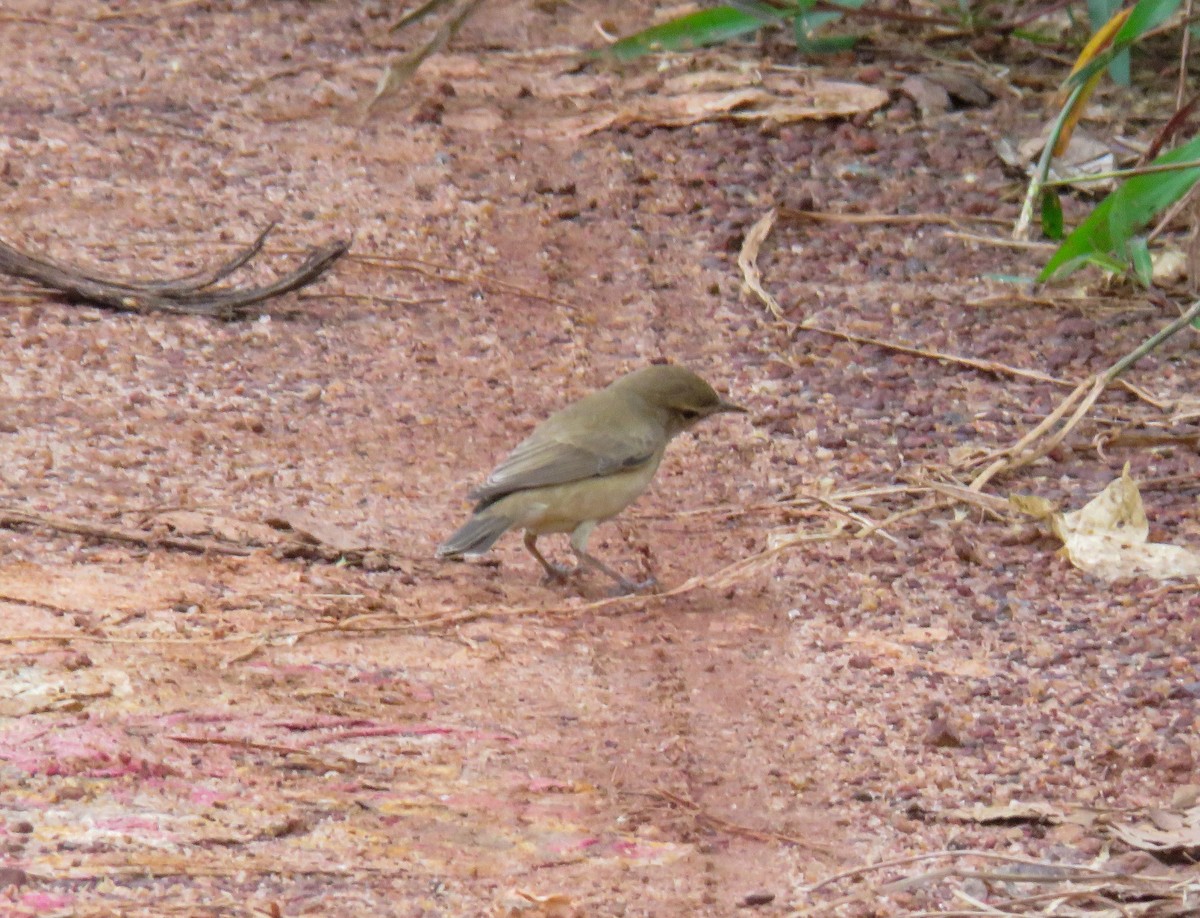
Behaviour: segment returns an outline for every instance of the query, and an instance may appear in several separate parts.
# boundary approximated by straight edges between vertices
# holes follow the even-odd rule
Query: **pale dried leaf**
[[[906,78],[900,85],[900,91],[911,98],[916,105],[922,116],[926,118],[943,113],[949,110],[951,106],[950,96],[946,88],[939,84],[920,76],[914,75]]]
[[[1188,809],[1200,802],[1200,785],[1192,784],[1186,784],[1176,789],[1172,797],[1171,806],[1177,809]]]
[[[742,272],[744,288],[759,298],[776,319],[782,319],[782,310],[779,303],[770,292],[766,290],[762,283],[761,272],[756,264],[761,246],[772,229],[777,216],[777,210],[772,208],[757,221],[747,233],[738,256],[738,265]]]
[[[570,897],[560,893],[540,895],[523,890],[512,889],[503,895],[497,905],[495,911],[496,918],[574,918],[578,913]]]
[[[541,57],[515,58],[511,55],[485,54],[462,55],[438,53],[423,60],[417,74],[401,69],[399,80],[384,78],[378,90],[381,98],[395,92],[390,83],[420,87],[405,95],[408,102],[421,93],[437,93],[445,124],[468,130],[489,131],[496,127],[496,118],[534,138],[578,139],[603,130],[639,123],[679,127],[716,119],[771,120],[779,123],[849,117],[878,109],[888,101],[888,93],[877,87],[841,81],[797,78],[793,72],[774,72],[767,68],[715,68],[664,73],[652,68],[601,72],[579,71],[573,61],[556,69]],[[447,97],[439,89],[449,84],[456,92]],[[521,86],[521,94],[514,98],[513,86]]]
[[[1058,824],[1067,817],[1062,808],[1044,802],[1023,802],[1015,801],[1006,804],[988,805],[979,805],[972,807],[950,809],[943,814],[949,819],[984,824],[1002,822],[1024,822]]]
[[[1108,581],[1144,575],[1158,580],[1200,577],[1200,555],[1189,549],[1169,544],[1147,542],[1149,527],[1140,493],[1126,466],[1124,472],[1083,508],[1066,514],[1049,511],[1050,504],[1038,498],[1023,496],[1011,498],[1014,507],[1037,518],[1048,518],[1053,532],[1063,541],[1065,553],[1074,566]]]
[[[44,712],[81,710],[88,702],[104,698],[128,696],[131,692],[129,675],[118,669],[88,669],[62,674],[51,675],[35,666],[0,676],[0,717],[22,717]]]
[[[166,525],[175,534],[192,538],[210,536],[239,545],[268,545],[278,541],[278,534],[270,527],[259,523],[194,511],[181,510],[162,513],[155,516],[154,522]]]
[[[1127,465],[1121,476],[1109,484],[1104,490],[1081,509],[1056,516],[1054,520],[1054,528],[1057,535],[1065,541],[1072,536],[1104,536],[1134,543],[1143,541],[1148,537],[1149,527],[1139,490],[1129,474]]]
[[[947,67],[936,69],[924,75],[926,79],[943,88],[954,99],[963,104],[980,107],[991,103],[993,96],[976,78],[961,71]]]
[[[1076,567],[1108,580],[1145,576],[1158,580],[1193,578],[1200,576],[1200,556],[1182,547],[1159,543],[1131,544],[1103,536],[1077,536],[1067,545],[1068,557]]]
[[[274,514],[268,522],[289,529],[302,539],[313,544],[327,546],[337,551],[346,552],[368,549],[362,539],[325,521],[318,520],[309,515],[294,508],[288,508]]]
[[[716,119],[769,120],[781,123],[844,117],[875,110],[886,102],[888,96],[881,89],[856,84],[821,80],[806,84],[739,85],[744,81],[739,76],[717,72],[691,75],[690,83],[711,88],[673,92],[669,83],[652,93],[627,95],[611,103],[603,99],[589,99],[584,102],[589,108],[555,119],[546,119],[544,113],[529,124],[528,132],[536,136],[555,136],[576,138],[607,129],[641,123],[672,127],[680,127]]]
[[[1070,145],[1065,153],[1054,158],[1048,177],[1054,180],[1093,175],[1114,170],[1117,165],[1116,157],[1108,144],[1083,130],[1078,130],[1072,134]],[[1040,134],[1022,139],[1002,138],[996,144],[997,153],[1005,164],[1026,174],[1032,175],[1037,169],[1037,164],[1049,134],[1048,124]],[[1071,187],[1094,195],[1108,192],[1115,186],[1112,180],[1071,183]]]
[[[212,531],[210,519],[207,515],[194,511],[181,510],[157,514],[155,521],[164,524],[177,534],[190,537],[205,536],[210,535]]]
[[[1189,277],[1189,260],[1186,253],[1180,249],[1170,248],[1152,254],[1152,275],[1154,282],[1158,285],[1169,285],[1181,282]]]
[[[1138,821],[1128,824],[1112,824],[1107,828],[1110,833],[1131,846],[1143,851],[1164,852],[1183,852],[1200,849],[1200,807],[1195,806],[1183,812],[1152,811]]]
[[[1015,494],[1009,496],[1009,503],[1012,508],[1020,512],[1040,520],[1052,517],[1057,511],[1057,505],[1047,499],[1034,495],[1023,495]]]

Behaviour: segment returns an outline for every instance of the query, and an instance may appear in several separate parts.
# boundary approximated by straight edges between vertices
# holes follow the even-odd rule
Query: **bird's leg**
[[[617,583],[620,593],[635,593],[650,589],[658,585],[653,577],[641,582],[630,580],[617,572],[604,563],[598,558],[586,551],[586,543],[595,526],[595,522],[585,522],[575,529],[571,538],[571,547],[581,565],[585,564],[606,575]]]
[[[544,556],[536,547],[537,535],[527,529],[524,536],[524,543],[525,547],[541,565],[545,571],[547,579],[551,581],[561,582],[571,573],[572,569],[551,563]]]
[[[637,593],[651,589],[657,585],[657,581],[652,577],[644,581],[633,581],[616,572],[593,555],[585,551],[575,550],[576,556],[582,564],[590,566],[606,575],[615,581],[618,586],[617,594]]]

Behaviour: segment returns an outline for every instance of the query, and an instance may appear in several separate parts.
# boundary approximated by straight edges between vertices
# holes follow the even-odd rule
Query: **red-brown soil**
[[[670,129],[641,124],[578,136],[556,134],[529,81],[568,70],[567,54],[533,52],[588,43],[610,5],[504,3],[485,9],[396,101],[361,127],[347,117],[392,54],[379,37],[396,11],[372,4],[212,1],[149,6],[15,0],[1,10],[0,200],[8,242],[119,275],[178,275],[214,264],[276,219],[268,251],[279,267],[315,241],[353,236],[353,253],[274,317],[231,322],[104,312],[6,288],[0,298],[0,494],[6,506],[93,522],[151,526],[180,509],[233,521],[299,513],[405,558],[401,570],[151,549],[21,526],[0,533],[0,909],[6,914],[730,915],[763,892],[756,914],[893,914],[952,905],[951,883],[931,881],[885,896],[869,890],[895,871],[808,891],[821,878],[879,860],[961,847],[1090,864],[1108,842],[1079,825],[977,824],[947,817],[953,807],[1025,801],[1117,808],[1165,805],[1197,776],[1198,630],[1194,590],[1140,581],[1106,585],[1069,567],[1048,537],[959,505],[901,518],[865,539],[840,507],[795,499],[914,481],[920,469],[947,469],[962,450],[1006,447],[1051,410],[1070,389],[779,325],[742,289],[736,254],[747,229],[770,207],[955,216],[968,231],[1006,233],[972,217],[1014,218],[1022,186],[993,152],[1000,133],[1036,130],[1041,94],[923,119],[894,86],[920,60],[839,58],[825,75],[882,85],[891,95],[878,114],[775,126],[726,120]],[[1034,274],[1046,252],[977,244],[938,225],[782,221],[758,260],[789,321],[1042,371],[1072,383],[1109,365],[1169,319],[1132,293],[1031,297],[984,274]],[[632,575],[653,572],[670,595],[605,602],[603,582],[547,587],[513,535],[483,563],[437,564],[433,548],[468,512],[467,491],[538,419],[623,372],[657,358],[686,362],[753,413],[717,419],[674,444],[650,492],[593,538],[596,552]],[[988,490],[1034,492],[1076,507],[1132,462],[1158,539],[1196,543],[1195,443],[1094,447],[1093,438],[1166,417],[1116,388],[1055,453]],[[1200,371],[1187,343],[1169,343],[1130,377],[1168,402],[1196,392]],[[881,520],[919,499],[899,492],[852,501],[861,519]],[[722,573],[791,533],[835,531],[843,530]],[[746,48],[701,58],[716,69],[753,59]],[[640,4],[615,16],[623,30],[650,18]]]

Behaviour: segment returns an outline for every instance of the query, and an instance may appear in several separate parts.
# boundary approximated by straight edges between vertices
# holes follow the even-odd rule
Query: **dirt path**
[[[750,419],[725,418],[674,444],[650,493],[592,544],[624,569],[649,568],[669,588],[759,553],[780,533],[854,524],[834,508],[779,500],[894,482],[972,448],[1009,444],[1068,390],[809,332],[790,334],[741,293],[735,252],[767,207],[1012,216],[1016,189],[991,150],[996,131],[1020,118],[1009,102],[923,121],[895,94],[878,116],[771,127],[726,122],[565,135],[541,94],[570,75],[562,57],[526,53],[581,42],[609,6],[504,4],[482,15],[415,80],[409,103],[358,130],[341,116],[379,77],[383,23],[358,4],[199,2],[153,15],[19,1],[0,15],[6,94],[0,105],[0,196],[6,240],[128,274],[180,273],[217,262],[271,219],[281,227],[267,250],[282,258],[326,237],[354,236],[353,253],[281,318],[231,323],[105,314],[6,291],[0,309],[0,498],[9,507],[146,526],[181,508],[232,521],[299,513],[404,557],[404,571],[145,550],[27,528],[0,530],[0,879],[7,914],[427,914],[729,915],[748,902],[777,915],[865,888],[851,881],[809,898],[805,886],[840,870],[904,855],[967,847],[1086,864],[1102,850],[1102,834],[1073,824],[977,825],[945,816],[951,808],[1023,800],[1117,808],[1160,805],[1197,782],[1195,592],[1136,581],[1110,589],[1068,568],[1038,531],[939,509],[862,541],[806,542],[740,575],[668,597],[593,607],[604,585],[585,580],[580,593],[543,586],[514,537],[487,564],[437,565],[432,548],[465,514],[467,488],[542,416],[629,368],[663,357],[690,364],[754,411]],[[1026,254],[966,243],[940,226],[781,223],[759,261],[791,320],[1036,369],[1073,381],[1110,363],[1161,324],[1138,300],[1029,301],[983,274],[1033,272]],[[1093,449],[1094,434],[1161,418],[1125,392],[1111,393],[1096,424],[996,493],[1025,489],[1077,505],[1131,461],[1163,539],[1195,542],[1195,455],[1189,446]],[[1194,356],[1177,343],[1142,364],[1136,380],[1168,399],[1196,391]],[[953,902],[947,883],[841,905],[838,914],[891,914]],[[455,627],[411,627],[415,620],[472,612]],[[859,507],[878,519],[905,504],[881,497]],[[850,62],[835,77],[880,79]],[[622,28],[649,14],[626,9]]]

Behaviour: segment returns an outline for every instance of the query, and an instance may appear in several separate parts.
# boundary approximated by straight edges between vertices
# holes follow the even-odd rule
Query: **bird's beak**
[[[716,408],[714,413],[732,412],[737,413],[749,413],[748,409],[730,402],[721,400]]]

